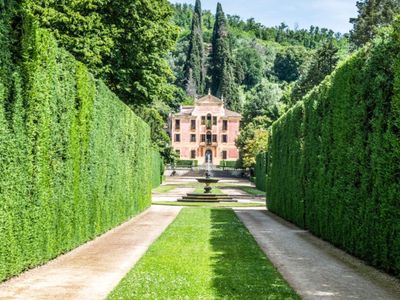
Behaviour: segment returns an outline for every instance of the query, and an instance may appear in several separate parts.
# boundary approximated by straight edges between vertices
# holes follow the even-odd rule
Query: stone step
[[[189,194],[185,196],[178,200],[178,202],[237,202],[237,200],[233,200],[232,198],[227,195],[215,194]]]

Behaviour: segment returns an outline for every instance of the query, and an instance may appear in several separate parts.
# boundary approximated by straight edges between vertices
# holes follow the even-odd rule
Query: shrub
[[[240,161],[238,160],[234,161],[230,161],[222,160],[221,162],[220,160],[220,164],[219,167],[224,168],[240,169],[241,167]]]
[[[339,67],[336,71],[272,126],[272,136],[270,142],[267,184],[267,196],[270,210],[279,215],[311,231],[315,234],[374,265],[398,276],[400,275],[400,209],[398,197],[400,193],[400,48],[399,40],[400,24],[398,20],[392,31],[357,53]]]
[[[267,154],[263,152],[259,153],[256,157],[256,162],[255,173],[256,177],[255,181],[257,189],[262,191],[266,191],[266,185],[267,165]]]
[[[164,167],[164,163],[159,152],[158,151],[154,149],[152,152],[152,188],[156,188],[156,187],[160,186],[163,181]]]
[[[197,167],[198,165],[198,160],[177,160],[176,163],[176,167]]]
[[[12,44],[10,19],[3,18],[0,22],[1,65],[0,72],[0,254],[0,281],[31,267],[41,264],[107,231],[148,207],[151,199],[151,163],[152,157],[149,127],[125,105],[100,81],[96,81],[86,68],[63,49],[58,48],[55,39],[47,32],[25,21],[19,56]]]

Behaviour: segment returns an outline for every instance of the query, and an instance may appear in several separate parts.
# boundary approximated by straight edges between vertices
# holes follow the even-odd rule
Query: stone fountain
[[[219,179],[213,178],[211,176],[211,158],[209,153],[206,159],[206,168],[205,177],[201,178],[195,178],[200,183],[204,183],[205,185],[204,189],[204,193],[190,193],[183,197],[177,202],[236,202],[238,201],[233,199],[227,195],[223,194],[216,194],[212,193],[212,188],[211,184],[219,183]]]

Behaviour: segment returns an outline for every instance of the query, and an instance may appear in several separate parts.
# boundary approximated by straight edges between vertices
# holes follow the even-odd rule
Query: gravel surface
[[[349,255],[327,243],[266,211],[267,210],[234,208],[235,212],[253,235],[260,246],[284,277],[303,299],[386,299],[400,299],[400,284],[397,279],[366,265],[361,261]]]
[[[151,244],[156,240],[171,222],[175,219],[181,208],[164,206],[153,206],[148,210],[129,221],[94,240],[52,261],[45,265],[26,272],[15,278],[0,284],[0,299],[88,299],[92,300],[105,298],[146,251]]]

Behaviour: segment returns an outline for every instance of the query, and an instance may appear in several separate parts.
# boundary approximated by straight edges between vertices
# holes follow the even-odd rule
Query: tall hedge
[[[270,210],[359,257],[371,264],[400,277],[400,70],[400,24],[398,20],[392,30],[386,32],[372,44],[353,55],[350,59],[338,67],[336,71],[272,126],[272,136],[270,142],[267,184],[267,197]]]
[[[267,153],[263,152],[260,152],[256,157],[256,161],[255,174],[256,178],[255,182],[257,189],[262,191],[266,191],[266,185],[267,165]]]
[[[164,168],[164,163],[162,158],[160,154],[157,150],[153,150],[152,153],[152,188],[156,188],[156,187],[160,186],[163,180]]]
[[[46,31],[35,27],[30,21],[25,21],[21,41],[17,41],[3,10],[0,25],[0,220],[0,281],[31,267],[41,264],[87,241],[125,221],[150,205],[151,195],[152,157],[149,127],[126,106],[100,81],[96,81],[86,68],[63,49],[58,48],[55,39]]]

